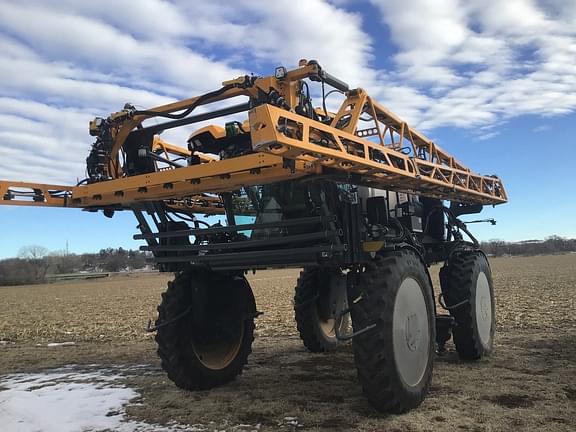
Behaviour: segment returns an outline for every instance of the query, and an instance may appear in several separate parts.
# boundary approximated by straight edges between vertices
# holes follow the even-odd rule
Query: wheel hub
[[[418,316],[415,314],[411,314],[406,317],[405,326],[405,332],[406,342],[407,346],[410,351],[414,351],[417,349],[420,338],[421,331],[419,327]]]
[[[402,283],[396,296],[393,314],[393,342],[395,363],[401,378],[408,386],[417,386],[424,377],[429,361],[429,346],[431,337],[428,322],[428,311],[422,289],[415,279],[408,277]]]
[[[478,334],[482,343],[486,346],[489,344],[491,336],[492,324],[492,301],[490,289],[487,277],[484,272],[480,272],[478,276],[476,287],[475,305],[476,313],[476,323]]]
[[[343,310],[347,309],[347,300],[346,277],[340,274],[333,276],[326,292],[322,292],[317,302],[317,307],[320,327],[325,336],[329,338],[336,338],[336,329],[341,333],[345,330],[347,320],[341,314]]]

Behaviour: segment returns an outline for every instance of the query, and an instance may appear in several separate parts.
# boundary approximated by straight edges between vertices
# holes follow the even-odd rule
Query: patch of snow
[[[289,426],[293,428],[300,428],[304,426],[304,425],[299,422],[297,417],[284,417],[284,422],[280,422],[279,425],[280,426],[285,425]]]
[[[122,384],[120,370],[106,369],[81,370],[73,367],[66,367],[41,373],[25,374],[16,374],[0,376],[0,423],[2,432],[67,432],[109,430],[121,432],[170,432],[190,430],[188,426],[175,424],[168,427],[125,419],[125,411],[124,406],[139,395],[136,391]]]
[[[257,432],[260,430],[261,426],[260,424],[255,425],[247,424],[241,424],[234,426],[229,430],[234,431],[242,431],[253,432]]]
[[[76,345],[75,344],[75,342],[64,342],[58,343],[52,342],[54,343],[49,343],[45,346],[50,347],[68,346]]]

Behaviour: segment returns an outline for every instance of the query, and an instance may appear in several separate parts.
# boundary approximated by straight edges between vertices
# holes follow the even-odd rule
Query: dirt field
[[[497,295],[498,330],[494,354],[490,359],[476,363],[461,363],[450,344],[448,353],[436,359],[432,390],[421,408],[402,416],[385,416],[375,413],[362,396],[356,377],[350,344],[334,354],[316,355],[306,352],[296,334],[291,302],[297,271],[291,270],[258,273],[249,277],[255,292],[259,310],[266,312],[258,320],[253,354],[243,375],[232,384],[207,392],[188,393],[179,390],[168,381],[159,367],[152,336],[142,331],[148,319],[155,317],[155,308],[169,275],[118,276],[104,280],[58,283],[49,285],[0,288],[0,374],[38,371],[70,364],[109,367],[145,365],[145,373],[126,374],[124,381],[141,395],[126,409],[131,418],[157,424],[168,424],[171,420],[186,425],[197,425],[194,430],[247,430],[468,431],[572,431],[576,429],[576,258],[572,255],[524,258],[503,258],[491,260]],[[55,342],[75,342],[62,346],[46,346]]]

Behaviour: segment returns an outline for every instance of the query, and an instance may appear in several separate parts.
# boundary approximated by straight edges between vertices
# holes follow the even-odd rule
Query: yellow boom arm
[[[471,204],[500,204],[508,200],[501,180],[495,176],[483,176],[473,172],[385,107],[377,103],[361,89],[349,90],[344,84],[325,73],[316,62],[305,62],[297,69],[263,78],[243,77],[225,83],[220,91],[143,111],[136,111],[129,107],[106,118],[91,122],[91,134],[97,136],[98,156],[106,155],[106,162],[100,164],[100,176],[78,186],[65,186],[5,181],[0,181],[0,204],[15,205],[92,208],[127,208],[139,202],[164,200],[168,205],[200,213],[222,213],[222,206],[217,196],[206,195],[237,190],[244,186],[261,185],[312,176],[329,176],[339,181]],[[132,133],[142,129],[142,122],[153,117],[167,117],[171,119],[166,125],[172,127],[235,112],[233,107],[215,111],[216,115],[201,114],[193,118],[187,117],[196,107],[240,96],[249,98],[248,121],[237,126],[237,133],[249,135],[251,148],[249,152],[224,158],[171,144],[155,135],[147,154],[154,157],[155,169],[141,173],[129,173],[121,158]],[[335,86],[347,96],[336,114],[318,108],[302,113],[302,83],[305,78]],[[173,162],[196,157],[194,164]],[[203,128],[196,133],[208,133],[211,128]],[[102,122],[109,126],[103,133]],[[211,139],[220,139],[214,131]]]

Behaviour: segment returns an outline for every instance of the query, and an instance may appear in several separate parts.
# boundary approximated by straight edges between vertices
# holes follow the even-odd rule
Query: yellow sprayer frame
[[[296,113],[300,83],[305,78],[320,82],[326,75],[316,62],[301,62],[302,66],[279,77],[251,78],[247,76],[226,82],[220,95],[207,98],[201,96],[153,108],[147,112],[155,114],[138,114],[127,109],[113,114],[107,119],[113,123],[113,142],[107,167],[108,180],[73,186],[65,186],[0,180],[0,204],[10,205],[91,208],[126,208],[143,201],[166,201],[167,205],[184,206],[189,212],[208,213],[223,213],[219,199],[202,194],[233,191],[245,186],[260,185],[312,176],[331,176],[341,181],[395,191],[410,193],[469,204],[499,204],[508,201],[502,181],[497,177],[476,174],[383,106],[377,103],[362,89],[347,90],[345,99],[337,113],[324,112],[326,120],[318,121]],[[200,164],[160,170],[152,173],[128,176],[123,173],[119,155],[130,133],[158,113],[172,113],[240,96],[248,97],[252,103],[248,113],[252,153],[222,160],[209,155],[199,154]],[[193,153],[188,149],[168,143],[155,136],[152,149],[187,157]],[[256,102],[274,90],[283,99],[283,103]],[[363,114],[371,119],[370,126],[360,129]]]

